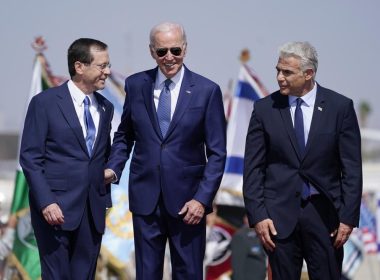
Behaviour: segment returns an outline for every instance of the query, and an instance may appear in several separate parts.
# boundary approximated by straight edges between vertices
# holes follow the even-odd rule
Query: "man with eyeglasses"
[[[109,101],[97,92],[105,87],[105,82],[110,73],[109,55],[106,44],[95,39],[82,38],[73,42],[68,50],[68,66],[71,79],[60,86],[48,89],[34,96],[30,102],[25,121],[20,153],[20,162],[29,186],[29,192],[31,219],[38,246],[42,271],[42,280],[71,279],[75,280],[94,279],[97,259],[105,226],[105,218],[106,208],[111,207],[110,186],[104,183],[104,167],[110,151],[110,134],[113,106]]]
[[[126,98],[121,122],[115,135],[110,157],[105,174],[106,179],[117,182],[134,146],[130,167],[129,188],[130,209],[133,214],[136,264],[136,279],[142,280],[162,279],[165,248],[168,239],[170,249],[173,279],[203,279],[203,261],[205,250],[205,215],[212,211],[212,203],[219,186],[223,174],[226,154],[226,127],[221,90],[217,84],[189,70],[183,63],[187,46],[186,35],[182,26],[175,23],[162,23],[152,28],[150,35],[150,52],[159,67],[135,74],[127,78],[125,84]]]

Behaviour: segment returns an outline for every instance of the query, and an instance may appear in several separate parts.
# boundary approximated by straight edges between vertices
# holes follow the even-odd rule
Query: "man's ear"
[[[187,52],[187,44],[188,43],[184,44],[183,51],[183,57],[185,57]]]
[[[82,63],[78,61],[77,60],[74,64],[75,69],[77,74],[83,74],[85,65]]]
[[[307,69],[304,71],[305,79],[307,80],[311,80],[313,78],[314,74],[314,70],[312,69]]]

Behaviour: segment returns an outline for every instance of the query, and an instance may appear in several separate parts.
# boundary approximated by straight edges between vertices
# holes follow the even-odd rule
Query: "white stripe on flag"
[[[243,170],[243,166],[246,136],[253,107],[254,101],[265,96],[265,94],[256,82],[257,78],[254,78],[249,71],[246,65],[242,65],[239,74],[239,78],[235,88],[235,92],[232,101],[232,108],[227,130],[227,159],[225,171],[216,200],[216,204],[228,205],[243,206],[242,192]]]

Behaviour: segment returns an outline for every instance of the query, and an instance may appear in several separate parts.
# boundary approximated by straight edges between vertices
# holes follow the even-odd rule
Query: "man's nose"
[[[284,80],[284,76],[281,71],[277,73],[277,80],[279,81],[283,81]]]
[[[110,67],[107,66],[103,71],[104,74],[109,75],[110,75],[111,71]]]

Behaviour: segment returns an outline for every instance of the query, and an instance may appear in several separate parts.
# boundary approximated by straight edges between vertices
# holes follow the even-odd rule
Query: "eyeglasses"
[[[110,63],[98,64],[87,64],[86,62],[86,65],[93,66],[95,66],[99,71],[104,72],[106,69],[107,68],[111,69],[111,65]]]
[[[174,56],[180,56],[182,52],[182,48],[180,47],[173,47],[171,48],[159,48],[155,49],[155,51],[158,57],[164,57],[170,50],[170,53]]]

